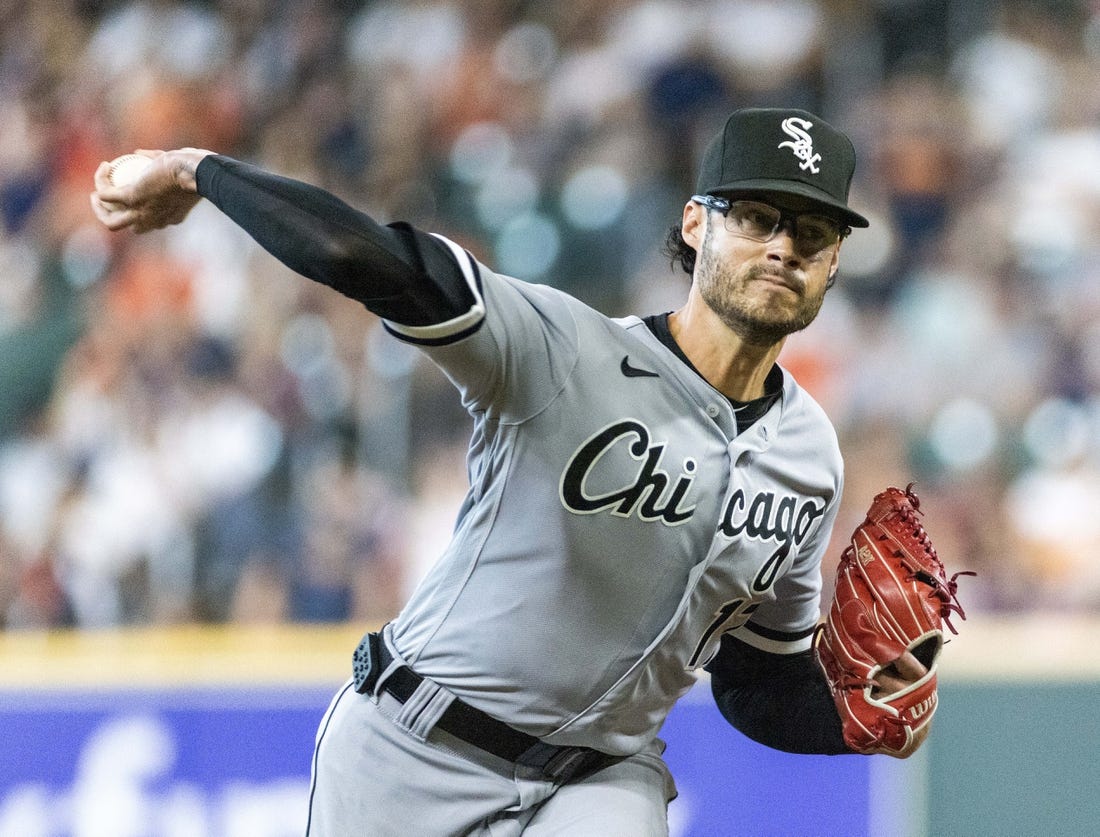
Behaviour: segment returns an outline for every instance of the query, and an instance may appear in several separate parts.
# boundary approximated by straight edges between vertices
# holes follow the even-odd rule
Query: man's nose
[[[768,254],[769,258],[780,260],[787,264],[800,264],[803,259],[797,245],[795,222],[793,218],[783,217],[780,222],[779,226],[769,244]]]

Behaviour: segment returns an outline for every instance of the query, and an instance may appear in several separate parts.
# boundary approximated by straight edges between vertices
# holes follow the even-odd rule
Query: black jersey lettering
[[[595,434],[574,453],[563,472],[560,484],[560,498],[566,509],[579,514],[590,514],[606,510],[617,516],[629,517],[637,513],[639,520],[660,521],[668,525],[678,525],[692,517],[696,505],[685,503],[694,479],[695,461],[690,459],[685,460],[681,474],[674,479],[660,467],[666,447],[663,443],[652,443],[650,431],[637,420],[627,419],[613,424]],[[621,446],[640,466],[619,489],[594,494],[588,487],[589,477],[599,470],[604,456]],[[610,467],[621,467],[618,459],[615,465]]]
[[[778,548],[761,567],[752,583],[754,592],[764,592],[772,586],[782,564],[793,548],[802,542],[809,534],[815,521],[824,514],[826,506],[824,499],[806,498],[799,505],[799,498],[794,495],[777,496],[772,492],[760,492],[748,499],[743,489],[736,489],[731,495],[725,507],[719,526],[720,532],[731,539],[742,536],[761,541],[776,541]]]

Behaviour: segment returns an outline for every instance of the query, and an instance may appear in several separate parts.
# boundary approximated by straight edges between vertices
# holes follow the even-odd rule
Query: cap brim
[[[866,218],[850,209],[847,205],[812,185],[790,180],[768,179],[754,179],[728,183],[707,190],[707,194],[721,196],[733,193],[749,193],[756,194],[775,193],[796,195],[805,198],[839,213],[847,225],[854,227],[865,228],[869,226],[869,222]]]

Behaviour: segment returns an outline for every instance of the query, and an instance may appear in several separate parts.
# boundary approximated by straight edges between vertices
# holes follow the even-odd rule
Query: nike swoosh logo
[[[629,355],[623,357],[620,365],[620,369],[623,375],[627,377],[659,377],[658,373],[633,366],[629,363]]]

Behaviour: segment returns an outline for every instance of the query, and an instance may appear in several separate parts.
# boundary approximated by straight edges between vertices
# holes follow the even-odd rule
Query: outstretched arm
[[[475,299],[449,249],[432,237],[401,223],[385,227],[326,191],[202,149],[186,148],[167,152],[141,151],[154,161],[133,184],[117,187],[110,183],[107,162],[97,168],[91,200],[94,214],[108,229],[146,232],[182,222],[202,197],[207,198],[268,251],[293,270],[363,303],[379,316],[407,325],[427,325],[447,321],[469,310]]]

